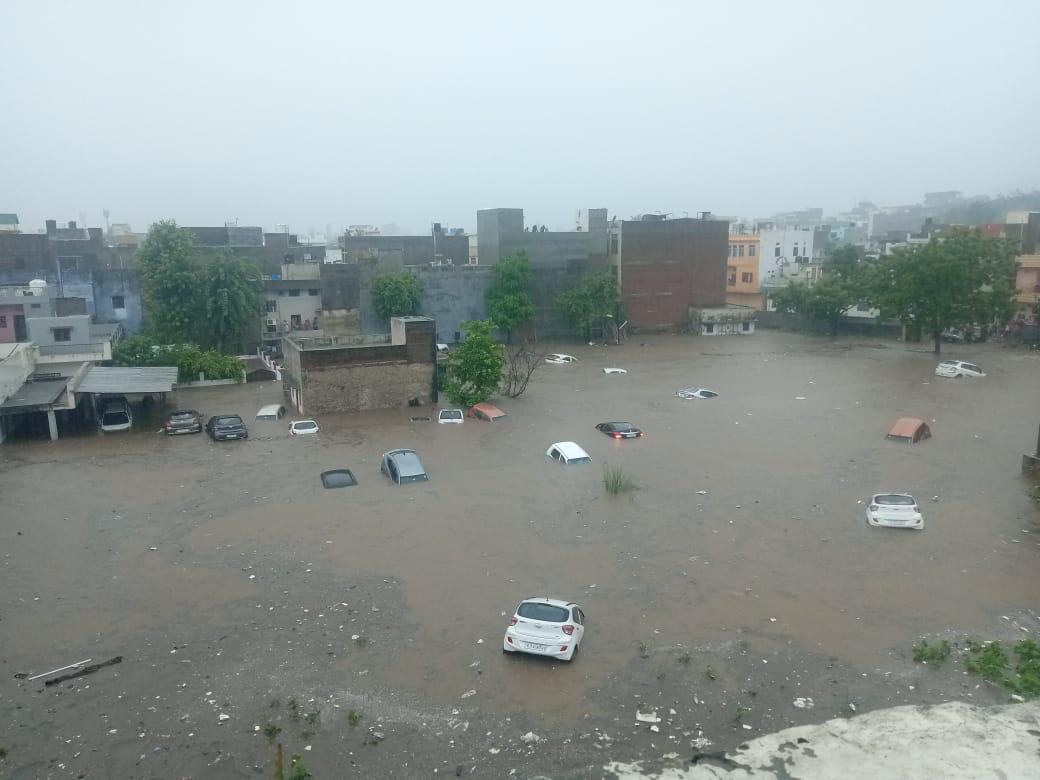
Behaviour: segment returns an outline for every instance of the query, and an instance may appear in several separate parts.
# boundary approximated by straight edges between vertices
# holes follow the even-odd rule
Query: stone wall
[[[398,362],[382,364],[332,367],[319,371],[307,371],[303,393],[303,407],[306,414],[319,414],[337,412],[349,412],[408,406],[410,401],[417,398],[422,405],[433,404],[433,364],[416,364]]]

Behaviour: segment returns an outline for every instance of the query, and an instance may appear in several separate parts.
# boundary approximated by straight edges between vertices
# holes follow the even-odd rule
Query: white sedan
[[[935,368],[935,375],[941,377],[952,378],[975,377],[985,377],[986,375],[977,365],[962,361],[943,361]]]
[[[545,359],[546,363],[559,365],[562,364],[567,364],[577,362],[577,358],[573,357],[573,356],[561,353],[552,353],[547,355]]]
[[[924,526],[923,519],[916,501],[913,496],[906,494],[877,494],[873,496],[866,511],[868,525],[923,530]]]
[[[462,410],[458,409],[441,409],[438,413],[438,424],[464,424],[464,416]]]
[[[584,636],[585,618],[583,611],[577,604],[547,597],[535,597],[522,600],[515,609],[503,640],[503,651],[507,653],[520,652],[551,657],[570,662],[580,645]]]
[[[313,420],[299,420],[290,422],[289,427],[289,431],[291,436],[308,435],[318,434],[319,430],[318,424]]]
[[[700,388],[690,387],[679,390],[674,393],[675,397],[681,398],[686,400],[693,399],[708,399],[717,397],[718,393],[706,388]]]

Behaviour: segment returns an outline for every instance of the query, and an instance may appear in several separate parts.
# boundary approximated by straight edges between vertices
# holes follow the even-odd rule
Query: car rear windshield
[[[309,430],[317,427],[316,423],[312,422],[299,422],[294,424],[294,427],[299,430]]]
[[[179,411],[177,412],[171,413],[169,419],[172,421],[185,421],[194,420],[196,413],[191,411]]]
[[[357,484],[357,480],[350,470],[345,469],[341,470],[335,470],[322,473],[321,478],[324,487],[328,489],[353,486]]]
[[[221,426],[242,426],[243,424],[241,418],[237,416],[232,416],[230,417],[221,417],[216,420],[216,425]]]
[[[440,417],[443,419],[461,419],[463,415],[460,410],[448,410],[440,412]]]
[[[420,474],[416,475],[400,476],[400,483],[407,483],[424,481],[428,481],[428,478],[426,474]]]
[[[635,430],[634,426],[629,423],[612,423],[612,429],[617,432],[630,432]]]
[[[571,458],[566,461],[570,464],[591,463],[591,457],[587,456],[581,457]]]
[[[888,495],[879,495],[875,497],[876,503],[888,505],[909,506],[913,505],[915,502],[911,496],[887,494]]]
[[[529,602],[525,602],[518,607],[517,614],[521,617],[540,622],[564,623],[569,620],[570,614],[569,610],[563,607],[547,604]]]

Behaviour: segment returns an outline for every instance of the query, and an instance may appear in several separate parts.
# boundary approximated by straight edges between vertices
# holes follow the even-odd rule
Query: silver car
[[[977,365],[963,361],[943,361],[935,368],[935,375],[939,377],[953,378],[974,377],[985,377],[986,375]]]
[[[395,449],[383,454],[381,468],[382,473],[386,474],[390,479],[398,485],[413,482],[428,481],[428,477],[416,452],[410,449]]]

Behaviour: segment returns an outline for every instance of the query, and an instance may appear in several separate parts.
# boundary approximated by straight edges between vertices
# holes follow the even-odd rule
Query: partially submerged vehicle
[[[675,397],[688,400],[691,399],[708,399],[717,397],[719,394],[712,390],[706,388],[689,387],[674,392]]]
[[[892,440],[910,444],[915,444],[931,437],[930,427],[922,420],[918,418],[905,417],[897,420],[888,433],[886,438]]]
[[[399,485],[412,482],[428,481],[428,477],[416,452],[410,449],[395,449],[383,454],[382,458],[381,471],[385,474],[394,482]]]
[[[586,451],[575,442],[557,442],[550,447],[546,453],[547,456],[561,463],[570,464],[591,463],[591,458]]]
[[[923,530],[924,526],[923,519],[916,501],[912,495],[901,493],[874,494],[866,511],[868,525]]]
[[[545,362],[551,364],[567,364],[577,362],[577,358],[568,354],[560,353],[550,353],[545,357]]]
[[[480,420],[493,422],[506,416],[504,412],[493,405],[488,403],[480,403],[471,407],[466,416]]]

